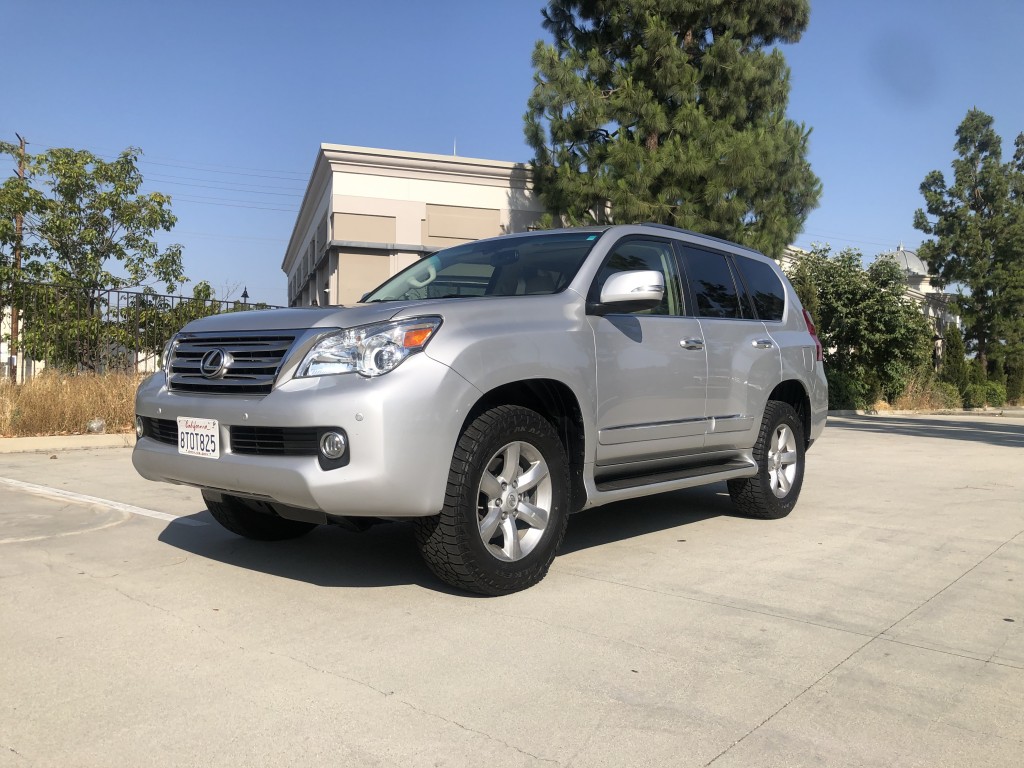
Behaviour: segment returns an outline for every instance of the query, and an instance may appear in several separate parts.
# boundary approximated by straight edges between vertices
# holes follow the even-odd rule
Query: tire
[[[562,540],[568,520],[568,464],[565,451],[554,427],[536,412],[519,406],[499,406],[480,415],[464,430],[455,449],[449,473],[444,506],[439,515],[417,520],[416,535],[423,559],[436,576],[453,587],[485,595],[504,595],[525,589],[543,580]]]
[[[203,496],[207,508],[215,519],[226,529],[238,535],[255,540],[272,541],[296,538],[305,535],[318,526],[314,523],[288,520],[269,513],[260,512],[250,507],[240,499],[225,495],[218,501],[210,497],[204,491]]]
[[[753,454],[759,470],[754,477],[727,481],[728,489],[735,506],[747,516],[764,519],[779,519],[787,516],[797,503],[804,475],[805,441],[802,422],[793,407],[786,402],[771,400],[767,404]]]

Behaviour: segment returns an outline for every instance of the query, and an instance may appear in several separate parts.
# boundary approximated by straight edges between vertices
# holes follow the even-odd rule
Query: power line
[[[211,182],[227,184],[234,184],[234,182],[228,181],[221,182],[217,180],[213,179],[191,176],[182,176],[171,174],[161,173],[158,176],[154,174],[146,176],[147,180],[151,178],[183,180],[206,182]],[[237,182],[238,186],[250,187],[264,189],[284,189],[288,188],[278,184],[265,184],[241,182]],[[296,193],[301,194],[302,190],[298,188],[293,188]]]
[[[212,164],[198,164],[172,158],[155,159],[161,157],[148,158],[143,152],[139,158],[139,163],[169,167],[182,168],[214,173],[276,179],[288,181],[304,181],[308,178],[308,174],[298,171],[283,170]],[[87,150],[98,157],[106,159],[112,159],[119,156],[120,151],[103,151]],[[36,142],[36,146],[46,149],[63,148],[69,145],[46,142]]]
[[[196,204],[215,205],[238,208],[245,208],[253,210],[289,212],[294,214],[298,212],[298,208],[289,208],[267,207],[256,204],[252,204],[251,201],[241,201],[225,202],[223,198],[203,198],[199,196],[192,197],[186,196],[172,196],[172,203],[176,201],[187,202]]]
[[[277,243],[286,243],[289,241],[284,238],[270,238],[239,235],[230,235],[182,230],[174,229],[171,234],[179,234],[194,237],[225,240],[242,241],[270,242]]]
[[[243,189],[235,187],[225,186],[215,186],[164,180],[158,177],[148,177],[145,184],[151,183],[150,179],[161,185],[181,186],[185,187],[206,189],[224,191],[248,194],[253,194],[286,197],[294,199],[301,198],[301,194],[295,193],[275,192]]]

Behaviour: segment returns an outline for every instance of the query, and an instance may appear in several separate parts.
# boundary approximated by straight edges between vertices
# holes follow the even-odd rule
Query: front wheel
[[[553,426],[536,412],[519,406],[499,406],[478,416],[460,436],[451,464],[444,506],[440,514],[417,522],[417,539],[425,562],[440,579],[455,587],[487,595],[508,594],[534,585],[544,578],[566,529],[568,513],[568,464],[562,444]]]
[[[786,516],[795,506],[801,489],[804,471],[805,449],[804,429],[798,414],[788,403],[772,400],[767,404],[753,455],[758,467],[755,477],[727,481],[731,498],[739,510],[750,516],[765,519],[778,519]]]

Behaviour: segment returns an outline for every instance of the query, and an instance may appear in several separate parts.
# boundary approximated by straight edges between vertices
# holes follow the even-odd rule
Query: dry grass
[[[133,429],[135,391],[143,376],[135,374],[77,375],[72,376],[46,372],[21,385],[14,385],[8,379],[0,380],[0,437],[77,434],[85,433],[91,419],[103,419],[106,433],[125,432]]]
[[[955,389],[951,385],[945,384],[923,377],[914,377],[909,381],[903,394],[893,402],[893,407],[898,410],[939,410],[960,409],[962,405]]]

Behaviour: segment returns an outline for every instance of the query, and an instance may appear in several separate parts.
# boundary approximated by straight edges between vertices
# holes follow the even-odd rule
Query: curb
[[[872,409],[844,410],[828,410],[828,417],[855,417],[859,416],[878,417],[897,416],[901,417],[914,416],[946,415],[959,416],[990,417],[1024,417],[1024,408],[1017,406],[1012,406],[999,409],[995,408],[977,409],[949,409],[927,410],[886,410],[880,411]]]
[[[0,438],[0,454],[53,452],[71,450],[84,450],[100,448],[130,448],[135,446],[135,433],[116,433],[114,434],[95,434]]]

